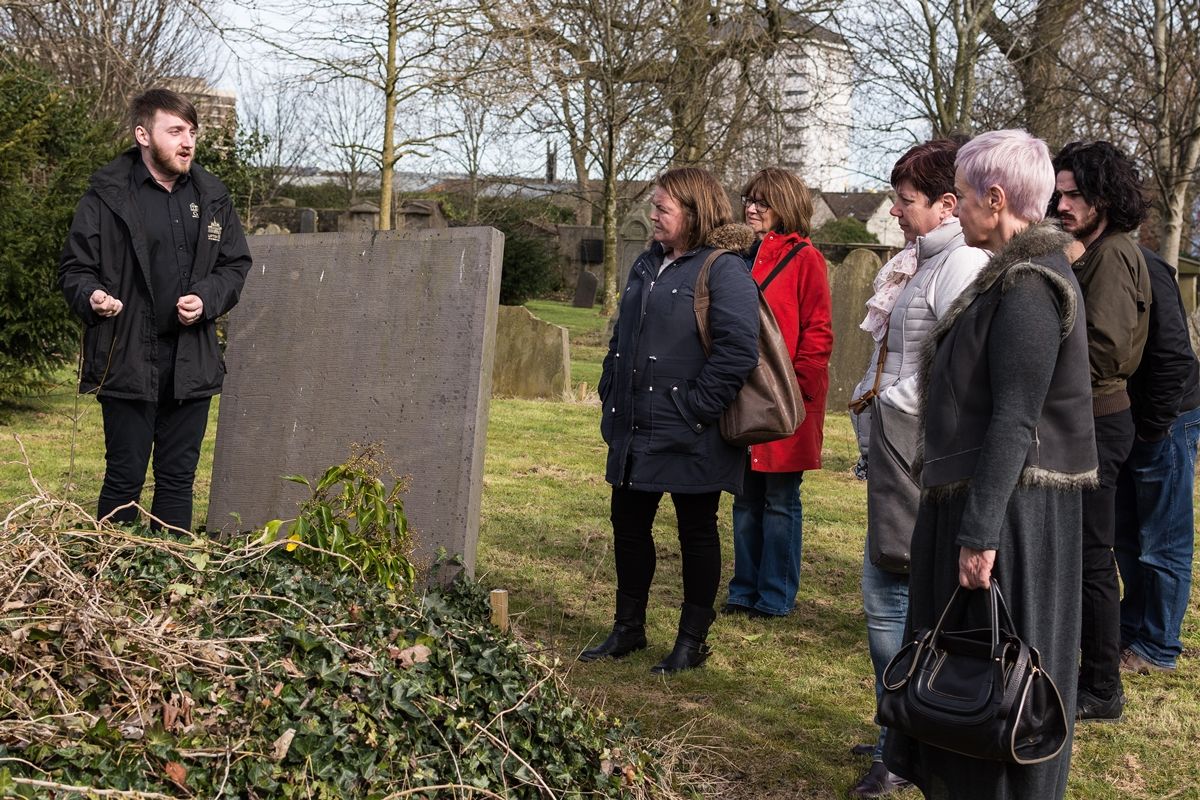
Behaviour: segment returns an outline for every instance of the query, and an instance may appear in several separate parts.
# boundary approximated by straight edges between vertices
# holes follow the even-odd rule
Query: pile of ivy
[[[65,520],[63,508],[25,510],[0,540],[0,796],[47,797],[99,789],[113,796],[281,798],[517,797],[640,796],[655,779],[652,756],[629,745],[628,732],[569,698],[550,665],[539,663],[521,643],[490,625],[486,593],[465,578],[420,595],[294,556],[286,541],[233,545],[201,538],[192,542]]]

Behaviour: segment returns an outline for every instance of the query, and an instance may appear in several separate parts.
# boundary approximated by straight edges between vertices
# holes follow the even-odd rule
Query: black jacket
[[[1200,406],[1200,367],[1191,346],[1186,312],[1173,269],[1157,254],[1143,247],[1152,289],[1153,300],[1150,306],[1148,336],[1141,362],[1129,380],[1128,386],[1137,433],[1143,439],[1151,441],[1161,440],[1180,413]]]
[[[721,490],[740,492],[747,448],[731,446],[722,439],[717,422],[758,361],[758,301],[756,288],[741,258],[729,253],[717,259],[709,272],[710,305],[709,320],[713,340],[711,357],[705,355],[697,329],[693,306],[695,280],[711,249],[706,247],[687,252],[658,274],[663,258],[661,246],[656,244],[638,258],[630,272],[598,389],[603,405],[601,432],[609,447],[606,480],[613,485],[644,491],[699,493]]]
[[[137,148],[132,148],[92,175],[90,188],[79,203],[59,264],[59,285],[71,309],[85,324],[80,391],[126,399],[155,400],[159,398],[156,324],[146,241],[130,187],[130,170],[141,156]],[[251,263],[249,248],[228,192],[221,182],[197,164],[189,172],[200,196],[200,230],[187,294],[196,294],[203,302],[203,320],[179,330],[174,376],[174,395],[178,400],[212,396],[220,391],[225,369],[216,338],[215,320],[235,306]],[[98,288],[123,301],[123,310],[114,317],[101,318],[90,308],[89,297]]]

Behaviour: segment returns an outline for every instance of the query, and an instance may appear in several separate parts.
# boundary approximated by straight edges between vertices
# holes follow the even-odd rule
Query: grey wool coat
[[[964,476],[944,469],[932,487],[928,469],[922,476],[924,491],[912,541],[909,620],[905,637],[932,627],[957,586],[959,550],[963,546],[997,551],[993,572],[1009,605],[1018,633],[1041,654],[1043,667],[1055,681],[1065,703],[1069,722],[1074,718],[1080,628],[1082,489],[1095,482],[1094,432],[1073,427],[1079,420],[1091,426],[1090,386],[1080,292],[1063,254],[1064,234],[1048,226],[1036,226],[1012,239],[989,263],[930,334],[925,353],[924,410],[931,415],[923,435],[924,453],[973,453]],[[1070,736],[1061,756],[1042,764],[1023,766],[974,759],[924,744],[898,730],[889,730],[884,757],[889,769],[913,781],[930,798],[1047,800],[1064,796],[1070,760]],[[976,623],[986,618],[986,592],[976,592],[970,613]],[[979,424],[978,408],[989,408],[985,434],[954,427]],[[1053,455],[1038,451],[1042,438],[1072,451]],[[1044,406],[1053,399],[1067,407],[1048,414]]]
[[[745,225],[724,225],[712,231],[705,246],[684,253],[660,272],[664,252],[658,243],[639,256],[630,271],[598,388],[602,404],[601,434],[609,447],[605,479],[612,485],[636,490],[694,494],[723,490],[735,493],[741,491],[747,448],[729,445],[720,435],[718,421],[758,361],[758,291],[741,257],[734,253],[753,243],[753,232]],[[711,353],[706,356],[697,329],[694,308],[694,290],[699,271],[714,247],[736,251],[718,257],[709,272]]]

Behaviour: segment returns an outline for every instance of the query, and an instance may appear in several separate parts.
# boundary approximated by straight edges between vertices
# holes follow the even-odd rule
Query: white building
[[[778,133],[782,164],[798,173],[811,188],[834,191],[849,189],[850,134],[853,119],[852,92],[852,58],[849,45],[841,35],[796,14],[790,22],[790,27],[804,34],[802,42],[787,44],[768,64],[768,74],[778,76],[778,106],[782,113],[782,130]]]

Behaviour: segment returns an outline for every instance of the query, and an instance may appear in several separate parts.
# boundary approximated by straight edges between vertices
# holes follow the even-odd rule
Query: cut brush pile
[[[661,759],[629,738],[627,731],[569,698],[551,666],[538,662],[521,643],[489,626],[483,590],[465,580],[421,596],[391,590],[358,574],[295,559],[282,542],[233,546],[206,539],[166,538],[99,524],[77,507],[42,495],[6,515],[0,545],[0,796],[57,796],[311,798],[671,796]]]

